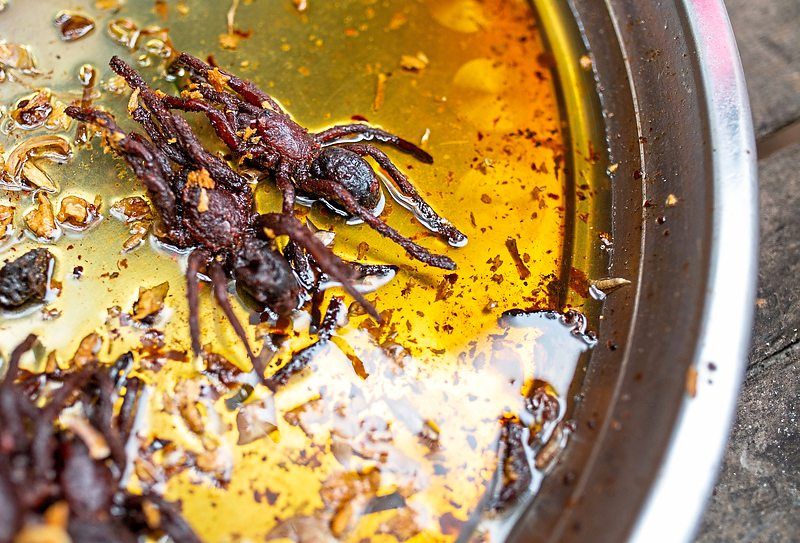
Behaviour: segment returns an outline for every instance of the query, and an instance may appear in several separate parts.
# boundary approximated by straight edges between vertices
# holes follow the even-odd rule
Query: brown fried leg
[[[344,187],[326,180],[309,179],[303,182],[308,192],[332,199],[343,205],[347,212],[358,217],[382,235],[390,239],[402,247],[414,258],[428,265],[448,270],[454,270],[456,266],[455,262],[448,257],[432,253],[423,247],[403,236],[398,232],[358,203],[355,199]]]
[[[189,308],[189,326],[192,350],[195,356],[199,356],[202,350],[199,320],[199,280],[197,276],[201,268],[208,260],[208,255],[203,251],[199,250],[195,250],[189,255],[186,274],[187,294],[187,300]]]
[[[418,211],[419,217],[429,229],[445,238],[451,246],[462,247],[467,241],[466,236],[434,211],[421,196],[405,175],[399,170],[385,153],[372,145],[355,143],[357,144],[342,144],[337,146],[353,151],[363,156],[370,156],[386,171],[403,194],[411,200]]]
[[[226,286],[228,281],[222,268],[218,262],[214,261],[209,265],[209,271],[212,283],[215,298],[217,302],[222,309],[236,334],[245,346],[248,356],[255,369],[259,368],[259,361],[252,351],[245,329],[237,317],[229,300]]]
[[[411,142],[381,129],[364,124],[351,124],[347,125],[337,125],[313,136],[320,143],[329,143],[350,136],[357,135],[362,136],[366,139],[373,140],[389,144],[404,152],[409,154],[424,163],[429,164],[433,164],[433,157],[427,152]]]
[[[374,306],[352,285],[353,271],[349,268],[328,248],[319,241],[308,228],[291,215],[275,214],[266,214],[258,217],[257,224],[260,228],[268,229],[279,235],[286,235],[298,245],[306,250],[313,257],[319,268],[340,283],[347,292],[355,299],[376,319],[380,322],[381,318]]]

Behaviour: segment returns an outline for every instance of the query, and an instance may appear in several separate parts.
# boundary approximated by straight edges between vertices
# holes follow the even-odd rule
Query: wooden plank
[[[769,365],[758,370],[748,379],[740,403],[738,416],[719,482],[710,503],[697,542],[700,543],[757,542],[771,543],[796,542],[800,531],[800,515],[798,511],[800,495],[800,429],[797,424],[800,413],[800,345],[795,345],[770,359]]]
[[[698,539],[699,543],[719,543],[732,541],[767,542],[795,541],[800,531],[800,516],[797,512],[800,495],[800,433],[798,423],[800,395],[800,292],[797,279],[800,275],[800,186],[800,143],[776,152],[760,162],[761,238],[758,301],[748,376],[740,399],[738,417],[726,454],[722,473],[706,513]]]
[[[800,0],[725,0],[738,42],[750,94],[757,137],[771,133],[776,129],[800,118]]]
[[[758,299],[750,364],[755,365],[800,340],[800,289],[798,285],[800,270],[800,223],[798,212],[800,208],[800,144],[795,144],[778,152],[760,163],[761,230]]]

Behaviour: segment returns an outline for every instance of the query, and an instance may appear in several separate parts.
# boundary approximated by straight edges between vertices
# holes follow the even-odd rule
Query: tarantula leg
[[[248,180],[233,170],[226,162],[205,150],[186,120],[178,116],[174,116],[174,125],[182,146],[189,156],[199,165],[207,169],[213,179],[222,184],[230,190],[237,192],[243,190],[249,186]]]
[[[258,358],[253,353],[245,330],[235,313],[228,297],[227,288],[227,278],[222,268],[218,262],[214,261],[209,267],[209,271],[215,298],[217,302],[222,309],[235,332],[244,345],[251,362],[256,369],[260,367]]]
[[[340,125],[334,126],[312,136],[321,144],[330,143],[335,143],[342,138],[354,135],[359,135],[367,139],[389,144],[406,153],[411,155],[422,162],[428,164],[433,164],[433,158],[430,154],[413,143],[381,129],[364,124],[358,124]]]
[[[428,265],[448,270],[456,269],[456,263],[447,256],[434,254],[402,235],[379,218],[374,215],[358,203],[355,199],[344,187],[326,180],[309,179],[304,182],[304,186],[308,191],[334,200],[342,204],[347,212],[358,217],[382,235],[390,239],[402,247],[415,259]]]
[[[296,196],[295,187],[290,177],[287,173],[282,171],[276,177],[276,183],[283,197],[282,212],[287,215],[292,215],[294,212],[294,208]]]
[[[258,227],[270,230],[275,234],[287,236],[298,245],[310,253],[320,269],[339,282],[348,293],[361,304],[364,309],[377,320],[381,323],[381,317],[375,308],[352,284],[353,272],[329,249],[319,241],[307,227],[302,225],[293,215],[273,214],[265,214],[258,217],[256,221]]]
[[[118,75],[122,77],[132,89],[138,89],[141,97],[147,107],[161,126],[165,136],[169,140],[175,137],[174,118],[158,94],[147,84],[139,73],[119,57],[113,56],[109,63],[110,68]]]
[[[33,334],[29,334],[24,341],[13,350],[8,360],[7,368],[3,382],[3,389],[13,385],[13,380],[16,378],[19,367],[20,360],[24,354],[32,349],[38,338]]]
[[[202,348],[201,344],[199,318],[199,280],[197,276],[202,266],[206,264],[209,258],[207,254],[201,250],[194,250],[189,256],[187,266],[186,276],[187,292],[187,300],[189,308],[189,326],[192,350],[195,356],[199,356]]]
[[[24,444],[18,441],[24,438],[28,435],[22,423],[23,419],[22,413],[24,409],[20,404],[24,399],[12,390],[19,368],[19,362],[25,353],[32,349],[38,337],[30,333],[24,341],[13,350],[6,365],[6,372],[0,385],[0,433],[0,451],[4,450],[6,439],[13,444],[12,450],[21,449]]]
[[[97,126],[105,132],[115,149],[128,163],[149,192],[154,204],[159,210],[162,220],[170,230],[174,230],[176,225],[177,213],[175,197],[167,180],[161,174],[156,158],[151,152],[148,146],[143,144],[142,140],[132,139],[123,131],[118,126],[111,115],[97,110],[88,110],[70,106],[65,111],[67,115],[77,120],[89,123]]]
[[[435,212],[420,195],[414,186],[384,152],[372,145],[355,143],[357,144],[340,144],[339,147],[345,148],[357,153],[362,156],[370,156],[386,171],[405,197],[411,200],[410,204],[416,211],[418,218],[422,223],[432,231],[444,237],[452,247],[460,247],[466,244],[468,238],[450,223]]]
[[[131,114],[132,118],[142,126],[155,145],[155,147],[159,149],[161,154],[167,156],[168,159],[182,166],[189,166],[192,162],[177,150],[172,140],[166,136],[154,121],[152,115],[142,106],[138,106]],[[165,172],[172,171],[170,166]]]
[[[235,151],[240,149],[241,143],[235,129],[229,124],[228,120],[221,111],[211,105],[196,99],[184,99],[171,96],[167,96],[163,99],[170,108],[190,112],[197,112],[204,113],[208,119],[212,127],[216,133],[228,147]]]
[[[230,73],[218,68],[214,68],[225,77],[227,85],[241,96],[250,104],[258,107],[265,108],[265,102],[272,109],[279,113],[283,113],[282,109],[275,99],[265,93],[251,82],[241,79]],[[186,53],[181,53],[176,62],[193,72],[203,79],[209,81],[209,73],[213,68],[201,60]]]
[[[319,339],[313,344],[294,354],[289,362],[283,366],[270,377],[266,379],[265,384],[271,391],[276,392],[280,386],[284,385],[295,375],[307,367],[316,355],[330,340],[337,327],[343,307],[341,299],[334,297],[330,302],[317,333]]]

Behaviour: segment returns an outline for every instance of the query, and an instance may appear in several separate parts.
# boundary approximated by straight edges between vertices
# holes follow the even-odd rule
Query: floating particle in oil
[[[519,252],[516,239],[512,238],[508,238],[506,242],[506,246],[513,259],[520,277],[520,279],[524,280],[530,277],[531,273],[527,266],[525,264]]]
[[[669,194],[667,198],[665,203],[667,207],[674,207],[678,204],[679,200],[678,197],[673,194]]]
[[[666,217],[664,216],[658,216],[656,220],[656,224],[661,225],[665,224],[667,221]]]
[[[88,17],[69,11],[61,11],[56,16],[54,22],[60,33],[60,38],[64,41],[70,42],[75,41],[89,34],[95,27],[94,21]]]

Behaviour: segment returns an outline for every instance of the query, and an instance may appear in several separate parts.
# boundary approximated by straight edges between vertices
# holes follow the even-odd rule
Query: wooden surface
[[[800,542],[800,367],[800,188],[800,15],[800,0],[727,0],[748,82],[756,130],[762,152],[760,157],[761,237],[759,285],[753,340],[746,381],[740,399],[737,418],[720,477],[697,538],[699,543],[736,542]]]

